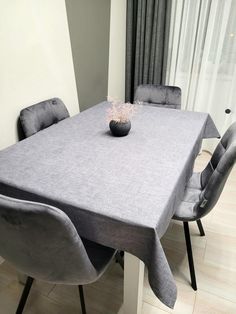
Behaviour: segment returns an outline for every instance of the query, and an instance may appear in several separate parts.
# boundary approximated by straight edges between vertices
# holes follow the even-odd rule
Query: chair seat
[[[196,219],[194,210],[195,204],[199,202],[201,193],[202,192],[201,183],[201,173],[193,173],[193,174],[189,181],[187,186],[186,187],[184,196],[182,201],[178,207],[173,218],[173,219],[177,220],[186,221],[192,221]]]

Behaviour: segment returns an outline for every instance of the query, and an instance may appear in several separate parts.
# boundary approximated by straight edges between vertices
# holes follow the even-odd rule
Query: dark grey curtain
[[[168,43],[171,9],[171,0],[127,0],[127,19],[126,42],[126,101],[132,102],[136,88],[139,84],[164,84],[166,68]]]

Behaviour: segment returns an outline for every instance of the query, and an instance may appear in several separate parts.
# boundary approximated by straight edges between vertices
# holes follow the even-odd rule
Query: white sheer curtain
[[[169,44],[167,75],[166,84],[179,86],[182,90],[182,109],[210,112],[220,132],[223,132],[232,121],[236,119],[236,10],[236,0],[172,0],[171,32]],[[231,114],[226,115],[225,110],[227,108],[231,110]]]

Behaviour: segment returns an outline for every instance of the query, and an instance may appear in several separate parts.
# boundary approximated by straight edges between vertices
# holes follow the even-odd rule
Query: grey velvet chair
[[[63,102],[58,98],[51,98],[53,99],[46,100],[21,110],[20,115],[20,120],[22,128],[26,137],[28,137],[68,117],[70,116],[67,109]]]
[[[180,88],[175,86],[153,85],[149,84],[144,84],[146,85],[139,85],[136,90],[134,98],[135,103],[136,102],[141,102],[145,105],[151,105],[156,107],[160,107],[177,109],[181,109],[181,90]]]
[[[184,198],[174,215],[173,219],[183,221],[185,236],[190,272],[192,288],[197,291],[197,286],[193,259],[190,235],[188,222],[197,221],[201,237],[205,235],[203,227],[200,219],[209,213],[217,203],[228,177],[236,161],[236,122],[234,122],[228,129],[217,146],[209,162],[204,170],[200,173],[194,173],[190,179],[186,188]]]
[[[0,195],[0,255],[11,264],[20,272],[27,274],[28,278],[16,312],[18,314],[22,313],[31,287],[34,279],[39,279],[50,283],[57,284],[79,285],[82,313],[86,314],[82,285],[91,283],[95,281],[103,274],[116,252],[114,249],[103,246],[87,240],[81,239],[72,222],[66,214],[57,208],[44,204],[33,202],[20,200]]]

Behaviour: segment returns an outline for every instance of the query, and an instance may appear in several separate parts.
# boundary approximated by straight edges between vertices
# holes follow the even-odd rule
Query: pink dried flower
[[[134,104],[139,106],[141,108],[142,107],[144,103],[141,101],[135,101]]]
[[[110,103],[111,101],[111,106],[107,111],[107,120],[109,123],[112,119],[113,120],[117,122],[121,122],[123,123],[128,122],[131,118],[136,112],[136,106],[130,103],[123,103],[123,102],[119,100],[108,96],[107,99]]]

